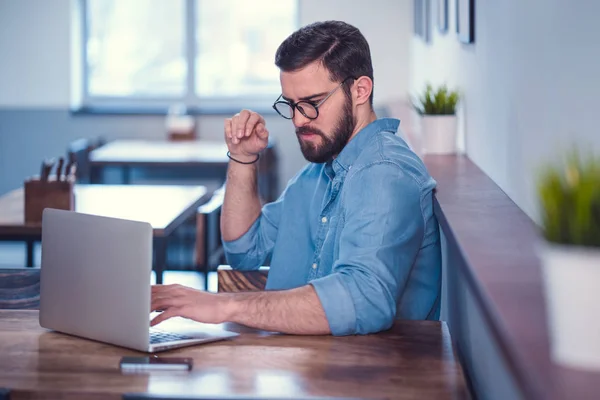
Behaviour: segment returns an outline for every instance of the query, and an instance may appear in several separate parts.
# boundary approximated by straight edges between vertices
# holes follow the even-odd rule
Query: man
[[[221,294],[208,293],[177,285],[154,286],[152,290],[152,310],[165,310],[152,321],[153,325],[173,316],[181,316],[208,323],[234,322],[260,329],[292,334],[365,334],[388,329],[395,319],[435,319],[439,317],[441,267],[439,229],[433,213],[432,193],[435,183],[419,159],[396,134],[399,120],[377,118],[373,110],[373,73],[369,45],[358,29],[343,22],[329,21],[309,25],[294,33],[281,44],[276,54],[276,64],[280,69],[282,93],[273,106],[279,114],[293,122],[302,153],[310,163],[293,178],[277,201],[261,206],[257,190],[257,161],[261,150],[266,147],[269,134],[262,115],[246,110],[225,121],[225,139],[229,149],[230,162],[221,221],[222,236],[228,261],[234,268],[245,270],[256,269],[271,255],[267,292]]]

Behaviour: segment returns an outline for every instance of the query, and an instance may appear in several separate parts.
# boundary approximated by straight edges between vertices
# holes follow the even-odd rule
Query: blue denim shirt
[[[439,319],[441,281],[441,258],[439,228],[433,212],[432,192],[436,184],[419,158],[397,134],[399,120],[384,118],[373,122],[361,130],[345,147],[334,161],[323,164],[309,164],[293,178],[277,201],[264,205],[260,216],[243,236],[236,240],[223,243],[228,263],[235,269],[246,270],[256,269],[271,255],[267,290],[282,290],[312,284],[325,312],[332,335],[365,334],[388,329],[395,319]]]

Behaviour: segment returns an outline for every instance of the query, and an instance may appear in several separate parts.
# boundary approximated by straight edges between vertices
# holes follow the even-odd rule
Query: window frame
[[[170,106],[177,103],[186,105],[188,113],[193,115],[202,114],[229,114],[237,112],[244,108],[250,108],[259,112],[270,114],[276,113],[271,106],[278,94],[250,96],[220,97],[201,97],[196,92],[196,53],[197,1],[212,1],[210,0],[184,0],[185,19],[184,26],[185,53],[187,68],[185,83],[186,93],[182,96],[139,97],[131,96],[105,96],[91,95],[89,91],[89,72],[87,60],[87,41],[89,30],[87,17],[88,7],[88,0],[76,0],[74,35],[80,40],[73,40],[72,44],[76,52],[73,66],[74,72],[72,79],[73,86],[71,111],[75,113],[92,114],[166,114]],[[295,31],[300,25],[300,0],[296,0]]]

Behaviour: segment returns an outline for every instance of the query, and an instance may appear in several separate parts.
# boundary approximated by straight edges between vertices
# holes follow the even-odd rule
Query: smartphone
[[[120,361],[120,371],[127,372],[158,371],[160,370],[165,371],[190,371],[193,367],[193,358],[168,357],[149,356],[147,357],[122,357]]]

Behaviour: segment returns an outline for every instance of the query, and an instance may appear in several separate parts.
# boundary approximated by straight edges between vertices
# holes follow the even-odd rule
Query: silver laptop
[[[223,330],[219,325],[199,324],[187,324],[173,333],[149,327],[150,309],[153,228],[147,223],[46,208],[43,213],[42,230],[42,259],[40,275],[40,303],[39,322],[42,327],[77,336],[146,352],[155,352],[233,337],[239,334]],[[167,321],[159,325],[168,325]]]

